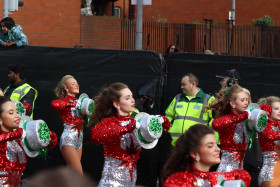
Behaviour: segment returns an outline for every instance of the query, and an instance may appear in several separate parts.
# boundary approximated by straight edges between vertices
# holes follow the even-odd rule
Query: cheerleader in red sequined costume
[[[27,157],[20,140],[23,136],[24,132],[22,128],[19,128],[20,117],[18,113],[17,114],[17,109],[14,103],[10,99],[0,95],[0,156],[0,186],[9,187],[19,187],[21,181],[22,171],[26,169]],[[51,137],[52,143],[46,148],[53,148],[56,144],[56,136],[53,132],[49,132],[51,133]]]
[[[55,90],[56,95],[59,99],[52,101],[51,105],[53,109],[59,111],[60,118],[64,125],[64,130],[61,136],[60,141],[60,149],[63,156],[67,164],[82,174],[83,172],[81,162],[82,151],[83,135],[83,125],[84,121],[83,118],[79,118],[75,116],[75,112],[78,98],[77,100],[76,96],[79,92],[79,86],[77,82],[72,75],[65,75],[58,84]]]
[[[251,100],[249,91],[236,84],[232,86],[222,89],[217,93],[216,98],[209,107],[215,114],[215,118],[212,124],[213,129],[219,133],[220,142],[222,153],[221,162],[217,170],[223,172],[231,171],[235,169],[242,169],[246,147],[249,141],[249,136],[244,126],[245,120],[249,118],[250,111],[245,111],[249,104]]]
[[[264,98],[259,99],[260,108],[265,111],[266,111],[269,117],[266,128],[261,132],[258,135],[259,142],[261,147],[263,159],[263,165],[261,171],[260,171],[258,180],[260,187],[269,187],[270,185],[270,181],[272,180],[274,167],[278,160],[279,156],[276,149],[280,142],[280,97],[271,96],[270,97]]]
[[[234,186],[241,186],[242,182],[243,181],[247,187],[249,187],[251,178],[248,172],[244,170],[240,169],[235,170],[230,172],[209,172],[211,166],[220,163],[220,149],[217,145],[213,130],[208,126],[199,124],[191,127],[176,141],[175,147],[170,157],[166,163],[163,169],[162,181],[164,187],[190,187],[194,186],[205,187],[209,187],[217,185],[220,185],[219,181],[218,176],[221,175],[225,178],[226,182],[224,180],[224,186],[226,186],[226,183],[234,183],[233,187]]]
[[[91,131],[91,138],[94,143],[99,144],[103,144],[105,160],[101,179],[98,186],[108,186],[113,187],[122,186],[135,186],[136,178],[136,163],[139,158],[139,154],[141,150],[141,147],[137,140],[134,130],[139,128],[140,123],[136,122],[129,114],[134,111],[135,103],[130,89],[124,83],[115,83],[110,85],[107,89],[103,89],[95,99],[94,101],[95,105],[95,109],[91,119],[91,124],[93,127]],[[164,120],[163,127],[166,131],[170,128],[170,124],[166,117],[160,116]]]

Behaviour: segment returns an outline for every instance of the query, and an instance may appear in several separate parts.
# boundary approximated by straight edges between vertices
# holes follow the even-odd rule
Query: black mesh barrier
[[[55,131],[59,137],[63,130],[63,126],[59,118],[58,112],[52,110],[50,104],[53,99],[56,99],[54,92],[54,88],[63,76],[69,74],[74,76],[80,85],[80,93],[86,93],[91,97],[95,96],[101,88],[115,82],[121,82],[126,83],[133,92],[136,98],[139,91],[143,94],[147,94],[155,100],[155,104],[151,113],[159,113],[162,95],[162,72],[164,61],[159,53],[148,51],[131,51],[87,49],[69,48],[28,47],[15,49],[0,49],[0,60],[1,58],[0,72],[1,88],[4,89],[8,84],[8,69],[9,65],[20,63],[26,66],[28,75],[27,82],[32,86],[37,89],[39,94],[35,104],[34,119],[41,119],[45,120],[51,130]],[[84,127],[84,142],[82,162],[84,170],[92,176],[95,180],[99,180],[103,166],[103,147],[90,143],[89,133],[89,129]],[[58,144],[55,149],[50,151],[47,159],[34,159],[28,158],[27,170],[23,173],[27,177],[44,168],[65,165],[59,150]]]
[[[169,56],[166,60],[166,66],[164,61],[159,53],[151,51],[107,50],[70,48],[31,47],[23,47],[25,48],[10,49],[0,48],[0,86],[3,90],[8,84],[8,69],[9,65],[20,63],[25,65],[28,71],[27,82],[32,86],[38,90],[39,94],[35,106],[34,119],[42,119],[46,121],[50,129],[56,132],[59,138],[63,128],[59,118],[58,112],[52,110],[50,106],[51,101],[56,98],[53,90],[61,78],[67,74],[73,75],[77,80],[80,86],[80,93],[86,93],[91,97],[97,94],[101,88],[115,82],[121,82],[126,83],[133,92],[136,97],[138,92],[146,94],[154,99],[155,104],[151,112],[153,114],[164,113],[166,108],[177,93],[181,92],[180,87],[181,78],[185,73],[192,72],[199,78],[199,86],[205,93],[214,93],[218,91],[220,87],[219,83],[220,79],[214,76],[230,69],[236,69],[240,73],[242,86],[250,90],[253,102],[256,102],[259,97],[279,94],[280,88],[278,73],[280,69],[280,60],[276,59],[212,55],[208,55],[187,53],[175,53]],[[100,179],[103,165],[103,159],[102,146],[95,145],[90,143],[89,134],[89,130],[86,126],[84,129],[84,142],[82,162],[84,170],[88,173],[97,181]],[[170,137],[166,134],[166,138],[159,141],[158,147],[147,152],[141,153],[149,162],[140,159],[141,165],[153,164],[153,166],[148,166],[152,172],[152,182],[138,183],[143,185],[154,184],[156,176],[159,172],[157,167],[161,168],[165,161],[164,155],[168,155]],[[38,171],[48,167],[53,167],[65,164],[57,146],[49,153],[47,159],[33,159],[29,158],[27,168],[24,173],[26,177],[31,175]],[[139,168],[139,171],[145,172],[145,169]]]
[[[195,74],[198,78],[199,82],[199,86],[204,92],[213,94],[219,91],[220,87],[219,82],[221,79],[215,76],[221,74],[226,70],[235,69],[239,72],[241,78],[240,85],[250,90],[253,102],[256,102],[261,97],[273,95],[279,95],[280,91],[280,76],[278,76],[280,68],[280,59],[262,58],[230,56],[214,55],[210,55],[187,53],[174,53],[166,60],[167,68],[167,85],[165,91],[166,91],[164,101],[164,109],[166,108],[177,93],[181,92],[180,85],[182,76],[188,72]]]

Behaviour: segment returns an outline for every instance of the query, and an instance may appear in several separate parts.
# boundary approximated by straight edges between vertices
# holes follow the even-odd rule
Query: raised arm
[[[23,129],[21,128],[16,129],[18,130],[8,133],[7,133],[0,135],[0,142],[2,143],[7,141],[11,141],[12,140],[21,138],[21,137],[23,133]]]
[[[231,125],[233,125],[243,121],[247,119],[248,119],[248,113],[249,112],[245,111],[243,112],[239,115],[226,115],[213,120],[212,126],[214,130],[219,132],[221,130]]]
[[[61,99],[56,99],[58,100],[54,100],[51,102],[51,106],[53,110],[63,110],[67,108],[75,107],[77,103],[75,100],[69,101],[68,101]]]
[[[119,141],[121,135],[132,132],[135,129],[136,125],[136,121],[132,119],[131,123],[126,126],[122,126],[118,123],[120,122],[110,120],[110,118],[105,118],[100,122],[93,128],[91,130],[91,141],[92,139],[93,143],[98,144],[113,143]]]

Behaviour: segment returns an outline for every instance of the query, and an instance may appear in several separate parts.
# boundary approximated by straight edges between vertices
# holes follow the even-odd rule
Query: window
[[[120,18],[121,14],[121,8],[119,7],[114,7],[113,12],[113,16]]]

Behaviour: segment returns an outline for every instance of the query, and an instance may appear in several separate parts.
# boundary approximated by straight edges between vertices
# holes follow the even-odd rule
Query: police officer
[[[25,113],[28,115],[32,118],[33,116],[34,104],[38,94],[37,90],[32,87],[27,83],[26,82],[26,71],[25,66],[18,64],[17,65],[13,65],[9,67],[9,72],[8,76],[10,84],[4,91],[4,95],[8,97],[12,100],[14,101],[18,101],[22,102],[25,107],[29,112]]]
[[[203,92],[202,89],[198,88],[198,79],[193,73],[189,73],[182,77],[181,84],[181,88],[183,93],[177,94],[170,104],[166,110],[166,117],[171,121],[172,125],[169,131],[172,139],[172,145],[174,146],[176,141],[187,129],[193,125],[198,124],[203,124],[208,125],[212,119],[212,112],[204,108],[207,106],[214,100],[214,97],[210,95]],[[218,136],[216,133],[216,137],[218,141]]]

